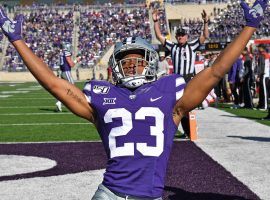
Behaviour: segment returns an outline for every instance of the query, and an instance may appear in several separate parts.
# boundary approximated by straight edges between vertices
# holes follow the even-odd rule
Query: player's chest
[[[131,109],[143,107],[163,107],[166,102],[166,95],[161,92],[155,88],[145,88],[138,90],[134,91],[130,91],[125,89],[113,89],[106,94],[103,95],[101,94],[95,96],[95,99],[93,99],[94,106],[97,107],[102,110],[105,110],[113,108],[129,108]]]

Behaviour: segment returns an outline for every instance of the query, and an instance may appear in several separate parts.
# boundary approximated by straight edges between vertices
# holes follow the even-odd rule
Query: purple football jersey
[[[91,81],[86,83],[83,91],[87,97],[88,101],[95,110],[97,114],[97,128],[104,145],[108,158],[107,167],[104,176],[103,184],[111,190],[123,194],[141,197],[156,198],[161,197],[163,190],[167,164],[177,126],[173,122],[173,109],[176,103],[182,96],[185,85],[185,80],[180,76],[175,74],[169,76],[161,77],[158,81],[144,85],[133,91],[113,85],[108,82],[102,81]]]
[[[67,51],[62,51],[60,54],[60,70],[63,72],[67,71],[71,71],[71,67],[68,62],[66,58],[67,57],[71,56],[72,55],[71,52]]]

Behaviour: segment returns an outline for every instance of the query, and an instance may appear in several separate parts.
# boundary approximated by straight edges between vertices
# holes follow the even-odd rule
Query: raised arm
[[[201,12],[203,23],[203,31],[201,36],[200,37],[200,42],[202,45],[209,36],[208,24],[209,22],[209,17],[205,11],[204,9],[202,13]]]
[[[21,34],[22,25],[23,21],[23,16],[21,15],[16,16],[15,21],[11,21],[5,14],[2,8],[0,10],[0,25],[3,32],[9,40],[13,45],[22,58],[25,64],[29,70],[42,86],[47,90],[54,96],[63,103],[75,114],[92,122],[94,122],[94,112],[88,103],[83,93],[80,89],[66,81],[55,76],[48,66],[43,62],[42,62],[40,58],[35,55],[32,51],[25,43],[22,39]]]
[[[165,38],[162,34],[160,30],[159,18],[158,14],[158,10],[156,8],[152,13],[153,23],[154,21],[154,26],[155,34],[157,38],[161,43],[163,46],[165,43]]]
[[[178,123],[184,115],[188,112],[193,109],[204,100],[207,95],[211,90],[230,69],[232,65],[239,56],[243,50],[258,26],[263,17],[263,12],[267,5],[267,0],[256,0],[251,10],[245,2],[241,2],[242,9],[243,8],[246,21],[246,25],[241,32],[226,48],[217,58],[212,66],[202,71],[198,74],[190,81],[186,87],[183,95],[181,99],[177,103],[174,110],[175,115],[174,116],[175,122]]]

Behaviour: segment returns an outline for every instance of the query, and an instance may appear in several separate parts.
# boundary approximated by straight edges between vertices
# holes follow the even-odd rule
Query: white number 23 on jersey
[[[116,137],[121,136],[127,135],[133,127],[132,120],[132,113],[124,108],[109,109],[106,113],[104,117],[105,123],[111,123],[113,118],[122,118],[122,126],[112,128],[109,134],[109,146],[111,154],[110,156],[111,158],[115,157],[124,156],[134,156],[135,147],[141,153],[145,156],[152,156],[159,157],[163,151],[164,145],[164,128],[163,124],[164,120],[164,115],[159,108],[151,107],[141,107],[135,114],[135,120],[145,120],[145,117],[149,116],[155,118],[155,122],[156,126],[150,126],[150,135],[156,137],[156,146],[147,146],[147,143],[124,143],[124,145],[120,147],[116,147]]]

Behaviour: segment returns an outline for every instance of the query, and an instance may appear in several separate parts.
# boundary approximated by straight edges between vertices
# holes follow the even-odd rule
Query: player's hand
[[[241,2],[240,4],[244,11],[244,15],[246,22],[246,26],[255,27],[253,28],[258,28],[260,24],[260,22],[263,18],[265,8],[266,10],[268,0],[256,0],[251,8],[250,8],[244,0],[241,0]]]
[[[204,9],[203,12],[201,14],[202,18],[205,24],[206,23],[209,21],[209,17]]]
[[[5,12],[4,12],[2,7],[0,7],[0,26],[2,30],[5,35],[9,40],[11,42],[13,42],[17,40],[21,40],[22,38],[21,34],[22,32],[23,15],[17,15],[14,20],[15,21],[11,21],[6,15]]]
[[[155,21],[159,20],[159,18],[158,14],[159,14],[157,9],[155,9],[154,11],[153,9],[152,15],[153,21]]]

